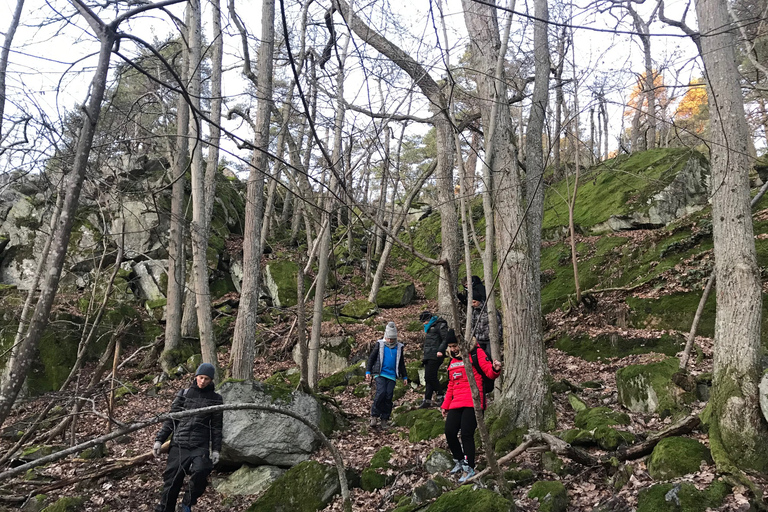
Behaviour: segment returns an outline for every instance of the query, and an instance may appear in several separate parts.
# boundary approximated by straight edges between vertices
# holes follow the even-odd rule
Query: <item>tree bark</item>
[[[713,456],[719,468],[727,469],[733,466],[755,469],[764,472],[768,467],[768,426],[760,411],[758,385],[761,377],[760,354],[760,335],[762,300],[760,274],[756,259],[749,194],[749,133],[744,110],[734,49],[737,40],[733,31],[722,28],[729,26],[729,16],[725,0],[697,0],[695,4],[700,30],[709,36],[700,39],[708,89],[711,130],[712,215],[715,261],[717,310],[716,314],[712,397],[708,405],[710,424],[709,433]]]
[[[243,247],[243,266],[244,270],[239,311],[236,321],[231,358],[231,377],[238,379],[252,379],[255,354],[254,336],[256,331],[259,290],[261,247],[261,230],[264,180],[268,173],[269,128],[272,105],[272,79],[274,40],[274,0],[264,0],[262,4],[262,24],[261,43],[258,54],[258,92],[259,104],[256,122],[257,131],[254,142],[255,149],[252,159],[252,169],[248,178],[245,227]]]
[[[20,22],[20,19],[24,4],[24,0],[16,0],[16,5],[8,28],[5,34],[2,50],[0,52],[0,141],[3,141],[3,133],[4,109],[6,101],[6,75],[8,66],[10,49],[16,31]]]

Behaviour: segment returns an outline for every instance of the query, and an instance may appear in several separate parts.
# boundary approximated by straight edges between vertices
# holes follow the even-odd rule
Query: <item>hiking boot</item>
[[[389,429],[390,425],[388,420],[384,419],[381,419],[379,428],[382,430],[386,430]]]
[[[191,507],[188,505],[182,503],[179,508],[179,512],[191,512]]]
[[[420,409],[431,408],[432,406],[432,401],[427,399],[424,399],[418,408]]]
[[[463,467],[463,461],[461,461],[457,459],[453,459],[455,463],[455,464],[452,470],[451,468],[450,474],[454,474],[459,472],[462,471]]]
[[[371,417],[369,425],[372,428],[379,428],[381,419],[377,417]]]
[[[458,481],[459,483],[463,483],[467,481],[470,478],[475,475],[475,469],[469,466],[467,464],[464,469],[465,474]]]

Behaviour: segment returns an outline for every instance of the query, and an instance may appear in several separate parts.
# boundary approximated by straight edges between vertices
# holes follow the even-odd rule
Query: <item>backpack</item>
[[[494,391],[494,380],[486,376],[479,364],[477,353],[476,349],[470,353],[473,367],[477,370],[481,377],[482,381],[482,388],[481,390],[483,394],[487,394]]]

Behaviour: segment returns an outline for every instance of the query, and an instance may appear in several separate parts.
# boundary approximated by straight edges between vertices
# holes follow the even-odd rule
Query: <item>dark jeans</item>
[[[471,407],[451,409],[447,412],[445,427],[445,434],[447,442],[454,459],[461,460],[465,458],[470,467],[475,467],[475,448],[474,435],[477,425],[474,409]],[[461,442],[459,442],[458,433],[460,429],[461,433]]]
[[[207,477],[211,473],[213,466],[209,458],[207,448],[199,448],[191,450],[181,448],[172,444],[170,448],[166,469],[163,474],[164,486],[160,502],[155,508],[155,512],[174,512],[176,508],[176,503],[186,474],[190,476],[188,487],[181,502],[190,506],[195,505],[199,497],[204,493],[207,483]]]
[[[438,377],[438,371],[442,363],[442,359],[429,359],[423,361],[425,370],[425,400],[431,400],[434,393],[440,394],[441,388]]]
[[[379,376],[375,378],[376,390],[375,395],[371,409],[371,416],[380,418],[383,420],[389,420],[393,406],[393,395],[396,382],[384,377]]]

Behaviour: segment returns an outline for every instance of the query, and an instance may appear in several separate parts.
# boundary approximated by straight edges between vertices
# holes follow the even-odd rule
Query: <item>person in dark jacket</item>
[[[464,291],[462,292],[457,292],[457,298],[459,299],[459,303],[466,306],[468,297],[468,288],[472,288],[472,293],[473,299],[481,295],[481,293],[484,298],[486,296],[486,292],[485,287],[481,279],[476,275],[471,276],[471,281],[467,285],[463,285]]]
[[[389,322],[385,329],[385,336],[374,344],[368,359],[366,370],[366,381],[370,381],[373,374],[375,378],[376,390],[371,410],[371,416],[370,427],[384,430],[389,427],[389,420],[393,406],[394,390],[397,378],[402,378],[405,385],[407,385],[407,376],[403,354],[404,344],[397,341],[397,329],[394,322]]]
[[[472,318],[472,332],[477,341],[477,343],[487,354],[491,354],[490,345],[490,328],[488,312],[485,301],[486,301],[485,288],[475,290],[473,287]],[[502,319],[498,309],[496,315],[500,343],[503,339],[503,332]]]
[[[477,426],[471,389],[456,337],[452,328],[448,333],[448,354],[451,358],[448,366],[449,382],[444,401],[441,406],[441,412],[446,421],[445,426],[445,436],[455,462],[454,468],[449,472],[453,474],[460,472],[464,473],[458,482],[462,483],[474,475],[475,459],[475,451],[474,434]],[[499,376],[502,365],[498,360],[491,362],[481,347],[473,347],[469,355],[474,380],[480,391],[480,407],[484,410],[486,406],[485,396],[482,392],[482,377],[478,371],[483,372],[487,378],[495,379]],[[459,431],[461,431],[461,441],[459,441]]]
[[[155,512],[174,512],[185,475],[189,475],[189,486],[182,499],[181,512],[190,512],[200,496],[204,493],[209,475],[219,460],[222,442],[223,412],[217,412],[186,417],[179,420],[166,419],[157,435],[153,448],[154,456],[159,458],[162,444],[172,434],[167,465],[163,474],[164,486],[160,502],[155,508]],[[223,404],[222,396],[214,391],[213,379],[215,372],[213,365],[204,362],[198,368],[191,386],[178,392],[171,406],[171,413]]]
[[[447,347],[447,340],[448,326],[447,321],[427,311],[423,311],[420,315],[420,321],[424,325],[425,337],[422,362],[425,369],[425,396],[419,408],[428,408],[432,406],[432,399],[433,393],[440,394],[440,385],[438,377],[438,371],[444,359],[444,355]]]

